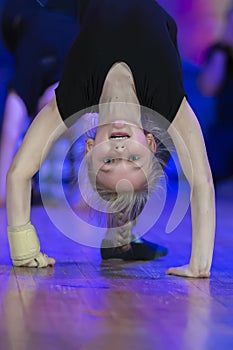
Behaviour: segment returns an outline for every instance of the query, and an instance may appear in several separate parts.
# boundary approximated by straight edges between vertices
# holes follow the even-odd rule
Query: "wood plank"
[[[147,233],[145,238],[165,245],[170,249],[167,257],[155,261],[143,262],[101,261],[99,248],[86,247],[70,240],[59,232],[49,219],[43,208],[33,208],[32,219],[38,229],[43,249],[56,258],[57,262],[54,268],[42,269],[12,268],[10,260],[6,231],[6,214],[4,210],[0,211],[1,224],[0,241],[0,333],[1,350],[50,350],[54,348],[58,350],[91,350],[95,349],[108,350],[128,349],[145,350],[165,349],[184,350],[213,350],[218,349],[233,350],[233,261],[232,256],[233,246],[232,231],[233,227],[232,212],[232,202],[221,197],[218,203],[218,216],[217,235],[212,274],[210,280],[201,280],[177,278],[165,274],[167,267],[185,262],[189,259],[191,233],[189,212],[176,230],[170,236],[164,233],[167,218],[170,210],[165,212],[157,224]]]

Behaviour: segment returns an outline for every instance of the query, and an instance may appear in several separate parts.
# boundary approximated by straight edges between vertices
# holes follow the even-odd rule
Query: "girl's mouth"
[[[115,132],[111,134],[110,137],[111,140],[124,140],[130,138],[129,134],[122,132]]]

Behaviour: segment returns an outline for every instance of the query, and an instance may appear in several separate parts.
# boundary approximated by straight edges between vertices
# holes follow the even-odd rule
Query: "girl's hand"
[[[167,275],[173,275],[182,277],[195,278],[208,278],[210,277],[210,273],[209,271],[205,271],[198,269],[194,269],[189,266],[191,265],[182,265],[184,266],[177,267],[173,267],[169,268],[166,272]]]

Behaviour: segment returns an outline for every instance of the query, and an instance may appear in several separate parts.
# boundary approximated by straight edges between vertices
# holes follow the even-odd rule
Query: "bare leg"
[[[24,124],[27,116],[27,111],[24,103],[18,95],[14,92],[10,92],[7,97],[4,116],[2,134],[0,148],[0,206],[5,206],[6,196],[6,176],[13,158],[14,154],[16,150],[17,143],[23,131]]]
[[[108,218],[108,227],[105,238],[108,239],[113,242],[113,245],[117,247],[122,251],[126,251],[130,249],[131,232],[133,224],[124,214],[124,212],[118,212],[120,213],[115,213],[111,215],[109,213]]]

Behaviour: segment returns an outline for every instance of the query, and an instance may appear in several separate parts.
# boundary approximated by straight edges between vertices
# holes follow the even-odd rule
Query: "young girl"
[[[141,105],[157,112],[166,121],[163,126],[167,130],[175,145],[183,171],[191,185],[192,241],[192,251],[189,264],[175,268],[170,268],[166,273],[187,277],[209,277],[213,251],[215,227],[215,208],[213,183],[202,134],[197,119],[187,101],[183,87],[181,65],[176,40],[176,26],[174,21],[154,0],[124,0],[115,2],[104,0],[80,0],[79,7],[81,29],[80,34],[69,54],[61,81],[56,91],[56,98],[40,112],[31,126],[10,168],[7,179],[7,195],[8,229],[12,260],[15,265],[21,266],[25,265],[41,267],[54,264],[54,260],[41,253],[38,239],[34,228],[30,223],[30,209],[31,177],[39,168],[49,150],[60,135],[92,106],[99,104],[99,123],[95,139],[87,139],[87,161],[89,165],[89,175],[94,187],[106,201],[110,196],[110,214],[115,211],[119,227],[120,218],[126,206],[115,204],[119,196],[135,198],[133,203],[120,224],[119,231],[123,226],[122,241],[118,240],[117,245],[121,244],[129,249],[129,230],[130,220],[134,220],[145,204],[144,199],[137,205],[141,193],[150,193],[150,183],[154,168],[150,166],[158,143],[149,129],[144,133],[141,117],[142,111]]]

